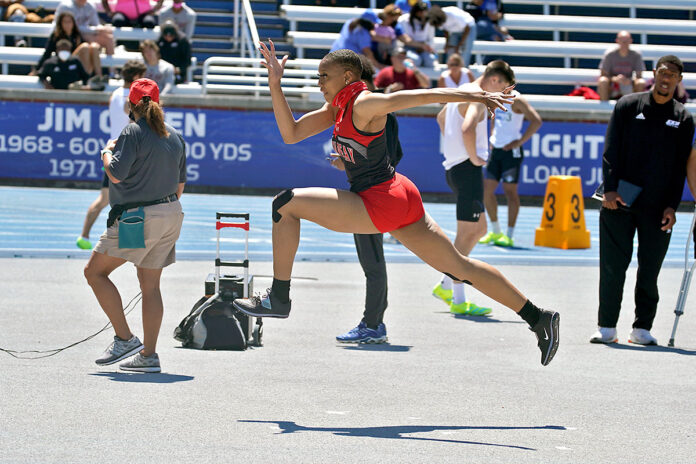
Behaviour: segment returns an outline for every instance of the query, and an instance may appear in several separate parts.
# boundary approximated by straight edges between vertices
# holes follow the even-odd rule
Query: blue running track
[[[97,196],[97,190],[85,190],[9,187],[0,187],[0,257],[69,258],[87,259],[89,252],[77,249],[74,242],[81,231],[86,209]],[[271,198],[256,196],[185,194],[182,200],[185,216],[183,230],[177,245],[177,258],[187,260],[212,260],[215,255],[215,211],[249,212],[251,216],[250,257],[251,261],[271,261]],[[598,210],[585,210],[587,226],[591,233],[591,248],[586,250],[564,250],[534,246],[534,231],[539,225],[542,212],[541,207],[522,207],[515,232],[515,248],[508,249],[478,244],[471,256],[495,264],[550,265],[598,265]],[[313,261],[358,261],[351,235],[332,232],[305,221],[302,225],[302,236],[297,259]],[[677,222],[665,265],[679,267],[684,265],[684,253],[688,230],[693,216],[689,213],[678,213]],[[455,205],[447,203],[425,203],[426,210],[452,238],[456,232]],[[239,259],[243,252],[243,232],[238,229],[224,229],[222,233],[223,259]],[[398,243],[385,243],[385,253],[388,262],[418,262],[417,258]],[[93,245],[105,228],[108,207],[102,213],[92,230],[91,238]],[[500,224],[506,224],[506,209],[503,205],[499,210]]]

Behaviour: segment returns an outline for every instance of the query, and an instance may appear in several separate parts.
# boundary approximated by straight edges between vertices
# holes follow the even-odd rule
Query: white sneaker
[[[598,327],[598,329],[592,336],[589,343],[599,343],[606,344],[615,343],[618,341],[616,328]]]
[[[649,330],[644,329],[634,328],[629,336],[628,342],[641,345],[657,345],[658,343],[656,338],[652,336]]]

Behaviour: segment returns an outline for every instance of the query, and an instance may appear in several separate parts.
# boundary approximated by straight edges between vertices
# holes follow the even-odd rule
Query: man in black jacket
[[[682,78],[683,64],[676,56],[668,55],[659,59],[654,70],[655,84],[652,91],[627,95],[617,102],[608,125],[603,158],[604,196],[600,213],[600,269],[598,330],[591,338],[591,343],[613,343],[617,341],[616,328],[620,310],[626,271],[631,261],[634,235],[638,232],[638,267],[635,294],[635,318],[628,342],[644,345],[655,345],[658,341],[650,334],[659,298],[657,280],[670,240],[672,227],[676,221],[675,212],[680,202],[684,186],[687,162],[694,133],[694,123],[691,115],[682,104],[673,99],[675,90]],[[632,203],[628,197],[640,192]]]

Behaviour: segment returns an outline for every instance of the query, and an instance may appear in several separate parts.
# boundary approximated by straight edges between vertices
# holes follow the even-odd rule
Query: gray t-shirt
[[[177,192],[178,184],[186,181],[185,143],[182,136],[170,125],[165,124],[170,136],[160,138],[148,125],[144,116],[135,123],[127,124],[117,141],[109,168],[112,175],[121,182],[109,184],[109,200],[111,205],[151,201],[160,199]]]
[[[173,11],[173,6],[166,7],[159,11],[159,24],[163,25],[168,19],[175,23],[178,27],[187,37],[190,41],[192,39],[194,32],[196,19],[197,15],[194,10],[184,4],[178,13]]]
[[[156,65],[150,65],[145,62],[147,69],[144,77],[155,81],[159,87],[160,95],[165,95],[170,92],[175,84],[175,71],[173,65],[161,59],[160,59]]]
[[[55,12],[54,23],[62,12],[68,12],[73,15],[78,28],[81,33],[91,33],[89,26],[98,26],[100,23],[96,8],[88,1],[83,6],[79,6],[72,0],[67,0],[60,3]]]
[[[640,78],[643,71],[645,71],[645,66],[641,54],[634,50],[629,50],[628,55],[624,57],[620,55],[619,49],[615,48],[606,52],[601,60],[599,68],[611,77],[619,75],[623,75],[632,79],[634,71],[636,74],[635,78]]]

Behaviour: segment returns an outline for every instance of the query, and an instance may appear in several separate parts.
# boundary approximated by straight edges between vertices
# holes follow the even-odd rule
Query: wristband
[[[111,150],[107,149],[103,149],[102,151],[101,149],[100,156],[100,157],[103,162],[103,159],[104,155],[108,153],[109,155],[113,156],[113,152]]]

